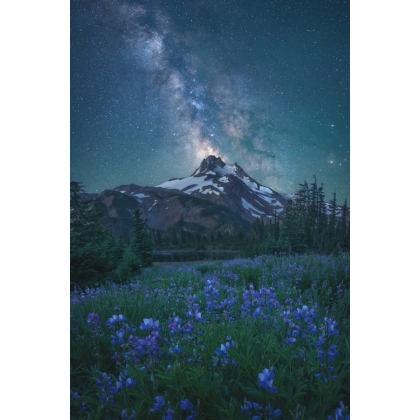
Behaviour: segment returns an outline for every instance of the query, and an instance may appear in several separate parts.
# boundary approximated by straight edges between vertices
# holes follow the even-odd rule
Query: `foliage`
[[[118,241],[114,238],[110,230],[106,229],[102,223],[102,215],[94,210],[91,202],[83,200],[82,196],[84,192],[83,185],[79,182],[71,181],[70,187],[70,277],[72,288],[91,286],[111,279],[126,280],[141,272],[141,268],[151,266],[153,246],[150,235],[144,226],[144,222],[141,218],[139,213],[135,214],[134,225],[129,246],[125,246],[122,238]]]
[[[71,181],[70,186],[70,204],[71,208],[70,213],[70,275],[72,284],[80,287],[93,284],[103,278],[107,278],[115,267],[117,255],[117,244],[111,233],[102,226],[101,219],[101,215],[90,210],[88,201],[84,201],[81,196],[84,191],[81,182]]]
[[[327,207],[324,201],[325,197],[323,184],[319,187],[314,175],[314,181],[310,187],[306,181],[301,185],[293,200],[288,201],[285,211],[285,215],[281,225],[276,213],[272,218],[274,222],[265,223],[260,219],[256,219],[248,236],[248,246],[244,252],[246,256],[251,256],[265,254],[278,254],[285,253],[289,254],[304,253],[309,251],[328,254],[333,253],[348,252],[350,248],[350,233],[348,217],[349,213],[346,200],[341,208],[337,204],[335,192]]]
[[[127,284],[112,283],[71,293],[71,419],[221,419],[272,418],[309,420],[348,415],[349,393],[349,255],[341,254],[337,256],[304,255],[295,257],[262,256],[251,259],[241,259],[193,267],[188,265],[144,268],[140,275]]]

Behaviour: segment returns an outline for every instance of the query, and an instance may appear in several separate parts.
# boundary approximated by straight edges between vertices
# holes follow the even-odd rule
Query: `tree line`
[[[288,200],[283,221],[281,222],[277,214],[272,217],[269,222],[265,223],[258,217],[254,222],[248,240],[249,245],[246,251],[248,255],[262,254],[315,252],[328,254],[333,253],[350,252],[350,234],[349,211],[346,199],[342,206],[338,206],[335,191],[327,206],[323,184],[318,187],[315,175],[314,180],[310,185],[306,182],[299,184],[300,188],[293,199]]]
[[[83,200],[80,194],[84,192],[82,182],[70,181],[70,273],[71,287],[91,286],[107,280],[122,281],[132,278],[140,274],[143,268],[152,265],[153,245],[152,239],[138,210],[135,211],[133,226],[128,243],[124,242],[122,238],[116,239],[110,231],[103,226],[102,215],[90,209],[90,203]]]

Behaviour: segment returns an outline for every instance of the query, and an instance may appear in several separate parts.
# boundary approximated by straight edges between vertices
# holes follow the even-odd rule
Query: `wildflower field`
[[[305,255],[293,257],[262,256],[251,259],[239,259],[195,265],[164,266],[145,269],[140,276],[125,284],[109,284],[92,289],[80,290],[71,293],[71,381],[70,406],[72,419],[196,419],[294,419],[307,420],[348,419],[350,400],[349,374],[350,288],[349,254],[336,256]]]

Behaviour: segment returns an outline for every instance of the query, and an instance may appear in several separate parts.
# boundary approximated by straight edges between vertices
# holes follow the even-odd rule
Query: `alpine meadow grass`
[[[336,256],[304,255],[293,257],[264,256],[198,265],[156,266],[145,269],[140,276],[125,284],[110,283],[94,288],[72,291],[70,324],[71,344],[71,419],[189,419],[295,419],[306,420],[349,419],[350,391],[350,304],[350,258],[347,253]]]

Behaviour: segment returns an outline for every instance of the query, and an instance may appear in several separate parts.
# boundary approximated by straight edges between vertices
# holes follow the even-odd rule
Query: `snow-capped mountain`
[[[177,224],[181,229],[204,230],[222,229],[222,231],[236,229],[249,229],[254,220],[259,216],[266,221],[276,215],[282,220],[288,197],[260,184],[252,178],[237,164],[230,165],[223,162],[220,158],[209,155],[189,177],[172,179],[155,187],[143,187],[133,184],[119,186],[111,190],[106,190],[96,196],[89,194],[91,200],[94,196],[93,203],[94,208],[103,214],[106,225],[114,231],[117,236],[131,229],[135,209],[139,209],[148,226],[153,229],[164,230]]]
[[[200,166],[189,177],[172,179],[156,187],[177,190],[189,195],[209,201],[222,206],[228,207],[248,222],[252,223],[258,216],[264,219],[272,217],[275,213],[282,219],[288,196],[286,195],[277,193],[271,189],[260,184],[252,178],[236,163],[232,165],[227,164],[217,157],[210,156],[203,160]]]

